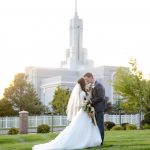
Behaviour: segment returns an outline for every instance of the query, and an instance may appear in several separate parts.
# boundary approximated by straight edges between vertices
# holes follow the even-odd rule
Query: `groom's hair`
[[[93,78],[93,74],[89,72],[88,72],[84,74],[84,78],[85,77],[91,78],[89,77]]]

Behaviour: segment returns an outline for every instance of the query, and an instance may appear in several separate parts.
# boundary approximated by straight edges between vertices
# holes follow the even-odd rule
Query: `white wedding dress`
[[[85,111],[81,108],[68,126],[53,140],[47,143],[37,145],[33,146],[32,150],[53,150],[76,149],[81,149],[91,147],[99,146],[101,143],[102,142],[100,132],[97,126],[93,124],[91,119]],[[84,96],[82,91],[80,95]]]

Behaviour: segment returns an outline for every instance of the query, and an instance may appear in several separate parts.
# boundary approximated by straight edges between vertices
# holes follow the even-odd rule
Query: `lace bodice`
[[[83,103],[86,97],[86,93],[83,91],[80,92],[80,97],[81,103]]]

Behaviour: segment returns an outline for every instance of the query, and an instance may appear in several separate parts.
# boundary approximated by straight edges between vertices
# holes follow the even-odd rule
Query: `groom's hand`
[[[94,106],[94,104],[91,98],[90,103],[93,108]]]

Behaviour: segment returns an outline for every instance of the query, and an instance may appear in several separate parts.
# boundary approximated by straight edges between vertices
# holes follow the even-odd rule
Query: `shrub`
[[[137,128],[137,126],[132,124],[128,124],[126,128],[128,130],[136,130]]]
[[[149,119],[145,119],[143,120],[142,121],[142,125],[149,124],[150,126],[150,120]]]
[[[111,130],[124,130],[124,128],[122,126],[118,125],[114,126],[113,127]]]
[[[150,120],[150,112],[147,112],[144,116],[144,120]]]
[[[38,126],[37,129],[37,133],[48,133],[50,131],[50,127],[46,124],[42,124]]]
[[[129,123],[122,123],[121,126],[122,126],[125,131],[127,127],[127,126]]]
[[[146,113],[144,116],[144,120],[142,120],[142,125],[149,124],[150,126],[150,112]]]
[[[107,130],[111,130],[114,125],[115,127],[115,123],[108,121],[104,123],[106,131]]]
[[[18,134],[19,132],[20,131],[16,128],[10,128],[8,132],[9,136],[10,135]]]
[[[144,124],[143,129],[150,129],[150,125],[148,124]]]

